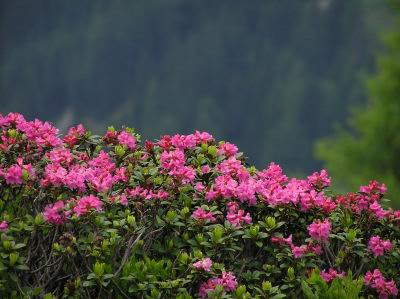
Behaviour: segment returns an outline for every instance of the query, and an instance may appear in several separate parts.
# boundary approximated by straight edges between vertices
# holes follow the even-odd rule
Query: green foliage
[[[326,166],[337,180],[339,189],[355,187],[366,182],[373,177],[387,184],[392,202],[396,207],[400,206],[400,160],[399,156],[400,148],[400,68],[400,18],[392,31],[384,36],[386,48],[386,53],[379,57],[377,74],[369,80],[368,85],[370,94],[368,104],[364,107],[355,110],[349,124],[349,129],[339,129],[336,136],[319,142],[316,148],[316,153],[318,157],[325,161]]]
[[[314,269],[312,272],[310,277],[306,280],[302,280],[301,284],[304,296],[307,299],[356,299],[360,298],[360,295],[363,284],[363,278],[353,279],[351,272],[349,272],[346,277],[341,278],[337,277],[329,284],[324,281],[321,277],[318,269]]]
[[[104,136],[93,135],[81,126],[73,127],[61,140],[57,130],[48,123],[26,121],[22,115],[11,113],[0,120],[0,298],[135,298],[142,299],[157,298],[274,299],[300,297],[306,293],[318,298],[356,298],[360,292],[366,296],[381,294],[397,295],[396,285],[400,284],[400,224],[398,211],[384,211],[379,208],[385,189],[376,182],[363,188],[364,192],[345,196],[332,193],[328,188],[330,179],[325,171],[314,173],[306,179],[288,179],[279,166],[273,163],[261,171],[247,164],[243,154],[234,145],[217,141],[207,133],[167,136],[155,142],[140,143],[140,137],[134,130],[109,128]],[[307,280],[313,268],[321,269],[321,274],[335,277],[347,271],[348,277],[327,284],[315,273]],[[362,285],[362,275],[372,275],[379,276],[380,288],[373,283]]]

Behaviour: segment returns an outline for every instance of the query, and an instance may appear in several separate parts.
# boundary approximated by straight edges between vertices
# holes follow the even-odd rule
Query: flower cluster
[[[338,277],[343,277],[345,276],[345,272],[338,272],[334,269],[333,268],[329,268],[328,271],[321,271],[320,274],[323,279],[327,282],[329,283],[330,282],[334,279]]]
[[[368,244],[368,249],[373,253],[375,257],[382,256],[386,251],[390,251],[392,248],[392,244],[390,240],[383,240],[378,236],[372,236],[369,241]]]
[[[214,291],[217,285],[218,286],[219,285],[223,287],[225,291],[229,292],[235,290],[237,286],[237,281],[235,276],[231,272],[227,272],[223,271],[220,277],[216,278],[209,279],[209,280],[201,285],[199,289],[199,297],[202,298],[206,298],[208,297],[208,293]]]
[[[192,217],[193,218],[199,221],[206,221],[215,222],[216,220],[212,212],[206,212],[203,208],[199,207],[193,212]]]
[[[254,298],[258,296],[279,298],[300,296],[302,282],[314,273],[331,286],[345,279],[365,280],[359,295],[368,298],[377,294],[382,298],[397,296],[400,258],[400,211],[384,208],[386,186],[373,180],[355,192],[337,195],[330,190],[331,178],[326,170],[315,172],[303,179],[287,177],[279,165],[271,163],[262,171],[248,165],[236,145],[223,141],[217,143],[209,133],[197,131],[188,135],[162,136],[159,140],[142,142],[133,129],[124,127],[118,130],[110,126],[103,136],[94,136],[81,125],[70,128],[63,138],[50,122],[28,121],[20,114],[12,113],[0,117],[0,235],[0,297],[44,297],[48,292],[58,297],[90,298],[107,296],[141,298],[184,298],[212,296]]]
[[[79,217],[88,213],[93,209],[97,211],[98,212],[102,211],[102,207],[103,205],[102,201],[98,198],[92,195],[88,195],[90,196],[85,196],[81,198],[77,201],[77,204],[73,209],[77,216]]]
[[[208,272],[211,270],[212,264],[213,264],[211,259],[209,258],[205,258],[193,264],[193,268],[194,266],[197,270],[198,269]]]
[[[389,297],[390,295],[397,296],[398,292],[396,285],[394,280],[387,281],[382,274],[379,269],[374,269],[373,272],[369,271],[366,273],[364,281],[366,285],[370,285],[372,288],[376,290],[379,295],[379,299],[385,299]]]
[[[329,237],[330,232],[332,227],[330,222],[327,218],[322,222],[318,219],[308,226],[308,231],[311,237],[312,238],[317,241],[322,242],[327,242]]]

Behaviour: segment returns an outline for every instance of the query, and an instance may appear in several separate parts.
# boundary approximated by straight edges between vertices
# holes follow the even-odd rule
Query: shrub
[[[0,209],[0,295],[5,298],[38,297],[55,298],[263,298],[306,297],[311,294],[321,296],[315,286],[324,285],[323,290],[338,289],[339,284],[356,296],[385,298],[396,295],[400,277],[399,232],[400,212],[381,208],[386,187],[374,181],[360,188],[360,192],[335,195],[329,191],[330,179],[326,171],[316,172],[305,179],[287,178],[278,165],[272,163],[262,172],[248,165],[236,146],[227,142],[216,142],[210,134],[197,132],[190,135],[163,136],[156,142],[145,141],[142,145],[139,134],[127,127],[117,131],[110,126],[104,136],[94,136],[81,125],[71,128],[62,139],[57,129],[47,122],[25,120],[22,115],[12,113],[0,118],[0,182],[1,186]],[[353,289],[346,280],[355,280]],[[365,282],[358,290],[359,281]]]

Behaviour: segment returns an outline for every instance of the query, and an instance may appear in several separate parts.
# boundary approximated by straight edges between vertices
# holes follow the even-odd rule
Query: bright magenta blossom
[[[324,169],[320,171],[322,172],[315,172],[310,176],[308,176],[308,181],[315,187],[319,189],[322,189],[327,187],[330,186],[331,182],[331,180],[326,170]]]
[[[322,222],[318,219],[308,226],[308,231],[311,237],[312,238],[317,241],[322,242],[327,242],[328,240],[331,229],[331,224],[328,219],[326,219]]]
[[[73,209],[77,216],[79,217],[88,213],[93,209],[97,211],[98,212],[102,211],[102,208],[103,204],[100,199],[92,195],[88,195],[90,196],[85,196],[81,198],[81,199],[77,201],[77,205]]]
[[[250,224],[252,223],[252,219],[249,212],[246,213],[246,215],[244,210],[239,210],[236,212],[228,212],[226,218],[230,223],[236,227],[239,227],[244,224]]]
[[[129,150],[133,151],[136,147],[136,140],[133,135],[125,131],[122,131],[118,136],[118,142],[122,145],[126,146]]]
[[[368,271],[365,276],[364,281],[366,285],[370,286],[378,292],[379,296],[380,299],[385,299],[389,298],[390,295],[397,296],[398,292],[398,290],[394,280],[386,281],[379,269],[376,269],[372,272]]]
[[[369,241],[368,244],[368,248],[375,256],[376,257],[384,255],[384,254],[386,251],[390,251],[392,248],[392,244],[390,240],[383,240],[379,237],[381,236],[372,236]]]
[[[7,171],[6,176],[5,174],[6,183],[9,184],[14,184],[18,185],[22,184],[23,180],[22,175],[23,177],[23,168],[19,165],[12,165]]]
[[[216,218],[214,217],[212,212],[207,212],[201,207],[199,207],[193,212],[192,217],[193,218],[199,221],[205,221],[207,220],[211,222],[215,222],[216,220]]]
[[[215,287],[219,285],[223,286],[224,290],[228,292],[236,290],[237,284],[236,278],[232,272],[227,272],[223,271],[221,276],[222,277],[209,279],[208,281],[200,285],[199,292],[199,297],[202,298],[206,298],[208,297],[208,293],[215,290]]]
[[[340,273],[333,269],[334,268],[329,268],[328,271],[324,271],[324,270],[320,272],[320,276],[328,283],[332,281],[334,279],[338,277],[343,277],[345,276],[345,272],[340,272]]]
[[[64,202],[60,201],[58,201],[52,205],[47,205],[43,213],[44,219],[48,222],[52,224],[58,225],[64,223],[66,219],[66,215],[63,211],[64,206]]]
[[[6,222],[8,221],[1,221],[0,224],[0,232],[4,232],[7,231],[7,230],[9,226],[10,225]]]

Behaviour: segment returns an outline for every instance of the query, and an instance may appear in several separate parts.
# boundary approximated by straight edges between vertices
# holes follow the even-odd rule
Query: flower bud
[[[181,216],[184,217],[188,214],[190,210],[189,209],[188,207],[184,207],[181,211]]]
[[[11,242],[7,240],[4,240],[3,242],[3,246],[6,251],[10,250],[11,246]]]
[[[276,227],[276,219],[273,217],[266,217],[265,221],[268,227],[268,228],[272,229]]]
[[[19,255],[17,252],[12,252],[14,253],[10,253],[9,258],[10,265],[13,266],[15,265],[18,259]]]
[[[198,233],[195,237],[197,242],[200,243],[204,241],[204,237],[202,233]]]
[[[259,226],[257,225],[253,225],[255,226],[251,226],[250,229],[250,233],[251,237],[256,237],[258,235],[259,231]]]
[[[96,262],[93,269],[95,274],[97,277],[101,277],[104,273],[105,267],[105,263],[102,263]]]
[[[166,216],[169,221],[172,222],[174,219],[176,215],[175,211],[171,210],[168,211]]]
[[[264,292],[268,292],[272,289],[272,285],[270,281],[263,281],[262,284],[262,289]]]
[[[289,267],[287,271],[288,277],[291,281],[292,280],[295,278],[295,271],[293,267]]]
[[[135,223],[135,217],[131,215],[128,215],[127,218],[127,222],[129,225],[133,225],[131,224]]]
[[[238,286],[235,293],[237,298],[242,298],[243,296],[246,292],[246,287],[245,285],[241,285],[239,286]]]
[[[173,248],[174,244],[173,240],[171,239],[170,239],[167,244],[168,251],[169,250],[171,250]]]
[[[35,216],[34,223],[37,227],[38,226],[42,224],[43,222],[43,218],[42,214],[38,214]]]
[[[125,153],[126,152],[123,146],[119,145],[118,145],[116,146],[115,147],[115,152],[118,157],[122,157]]]
[[[151,291],[151,298],[159,298],[160,293],[159,292],[157,289],[153,288]]]
[[[179,256],[179,261],[183,264],[187,264],[189,257],[188,253],[184,252]]]

